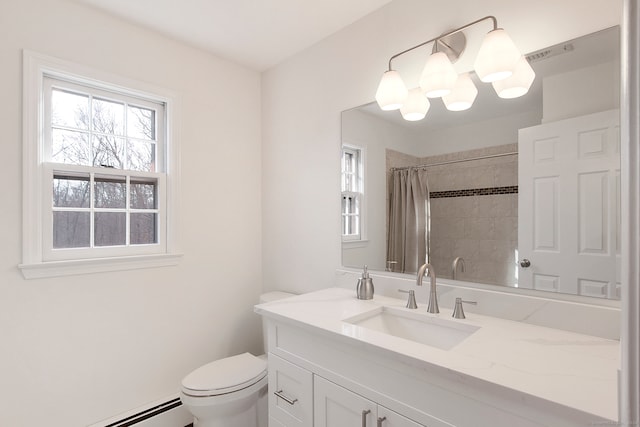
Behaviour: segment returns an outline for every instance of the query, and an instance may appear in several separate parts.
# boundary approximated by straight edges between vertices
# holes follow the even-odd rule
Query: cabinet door
[[[313,373],[270,353],[268,357],[269,375],[269,427],[312,427],[313,399]]]
[[[368,400],[321,377],[314,376],[314,427],[375,427],[377,410],[375,403]]]
[[[378,407],[377,422],[377,427],[422,427],[422,425],[415,422],[389,409],[379,405]]]

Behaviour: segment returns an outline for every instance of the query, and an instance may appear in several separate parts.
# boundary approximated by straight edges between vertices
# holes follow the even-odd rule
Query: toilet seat
[[[267,365],[266,361],[249,353],[242,354],[215,361],[205,365],[193,371],[182,380],[182,390],[185,395],[196,397],[216,396],[231,393],[249,387],[267,376]]]

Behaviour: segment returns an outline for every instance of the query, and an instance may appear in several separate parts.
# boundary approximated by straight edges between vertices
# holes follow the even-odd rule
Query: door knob
[[[531,261],[525,258],[520,261],[520,266],[523,268],[527,268],[531,266]]]

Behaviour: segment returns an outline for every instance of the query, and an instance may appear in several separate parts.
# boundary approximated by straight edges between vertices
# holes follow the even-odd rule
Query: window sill
[[[345,249],[351,249],[365,247],[369,244],[369,240],[363,239],[365,240],[354,240],[342,241],[342,247]]]
[[[77,260],[65,261],[52,261],[18,265],[25,279],[33,279],[105,272],[131,270],[136,269],[160,267],[177,265],[184,254],[160,254],[158,255],[152,255],[106,258]]]

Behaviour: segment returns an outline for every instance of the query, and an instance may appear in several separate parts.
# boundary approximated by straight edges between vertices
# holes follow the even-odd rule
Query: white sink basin
[[[386,334],[446,350],[450,349],[459,344],[479,329],[479,327],[452,320],[445,319],[417,310],[413,310],[390,307],[381,307],[344,320],[344,322]]]

